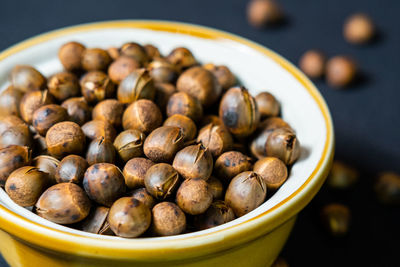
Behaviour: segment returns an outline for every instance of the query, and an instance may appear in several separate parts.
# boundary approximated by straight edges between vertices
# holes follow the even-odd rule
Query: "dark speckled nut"
[[[140,201],[144,204],[151,209],[153,208],[156,203],[156,201],[152,195],[145,189],[147,188],[138,188],[131,193],[130,196]]]
[[[101,71],[90,71],[82,77],[80,82],[82,95],[88,103],[93,104],[101,101],[107,98],[113,97],[115,93],[115,85],[105,73]]]
[[[55,178],[58,184],[59,183],[72,183],[81,184],[82,181],[86,170],[88,168],[88,164],[86,160],[83,158],[77,155],[71,155],[64,157],[61,161],[56,170]]]
[[[127,162],[123,170],[124,178],[125,178],[125,182],[128,188],[132,189],[144,186],[144,182],[145,176],[149,168],[153,166],[154,164],[151,160],[144,158],[139,157],[131,159]]]
[[[77,96],[80,94],[80,88],[79,81],[75,74],[68,72],[60,72],[50,77],[47,84],[49,92],[59,101],[63,101],[69,98]]]
[[[87,48],[82,54],[82,59],[81,63],[83,68],[87,71],[101,71],[106,70],[108,66],[111,62],[112,60],[110,56],[107,51],[99,48]]]
[[[159,200],[164,200],[168,197],[173,194],[179,185],[179,175],[175,169],[171,165],[164,163],[160,163],[154,165],[147,170],[144,181],[145,186],[147,191],[154,197]]]
[[[26,65],[17,65],[12,69],[10,76],[10,81],[13,86],[24,92],[26,92],[45,89],[46,85],[46,78],[38,71],[34,68],[30,66]]]
[[[103,137],[99,137],[99,138],[92,140],[92,141],[89,145],[86,156],[86,159],[89,165],[92,165],[98,163],[114,163],[116,158],[116,154],[115,149],[112,142],[111,142]]]
[[[121,103],[128,104],[140,99],[146,99],[153,100],[155,95],[155,88],[153,79],[150,74],[146,69],[138,69],[128,74],[121,82],[118,88],[117,95],[118,99]]]
[[[215,163],[215,168],[214,170],[216,175],[223,181],[228,184],[232,179],[234,177],[240,173],[251,170],[252,167],[251,158],[238,151],[230,151],[224,153],[218,157]]]
[[[130,43],[126,43],[120,48],[120,52],[121,56],[126,56],[134,58],[141,66],[146,66],[148,62],[149,59],[145,49],[142,46],[138,44],[133,42],[128,42]]]
[[[35,129],[40,135],[44,136],[47,132],[50,127],[57,123],[65,121],[69,119],[69,117],[66,109],[58,105],[52,104],[48,105],[46,105],[39,108],[33,113],[32,122],[32,124]]]
[[[184,92],[177,92],[179,93],[175,93],[169,98],[167,106],[167,114],[169,117],[175,114],[179,114],[184,115],[190,118],[195,121],[200,121],[203,115],[203,109],[201,103],[196,99],[192,97],[188,94]]]
[[[5,148],[0,149],[0,186],[4,186],[7,179],[12,172],[17,169],[26,165],[30,164],[31,158],[31,150],[26,146],[11,145]]]
[[[92,109],[83,97],[72,97],[74,98],[70,98],[63,102],[61,106],[66,109],[69,116],[70,120],[76,123],[81,126],[91,119]]]
[[[115,200],[122,196],[125,192],[125,183],[123,175],[119,168],[112,164],[106,163],[99,163],[93,165],[86,170],[83,181],[83,185],[86,192],[91,199],[96,202],[102,205],[109,207],[112,205]]]

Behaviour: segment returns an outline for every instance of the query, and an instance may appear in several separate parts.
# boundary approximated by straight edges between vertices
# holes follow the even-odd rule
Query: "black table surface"
[[[309,0],[284,0],[280,1],[287,16],[287,22],[279,28],[258,30],[249,26],[246,20],[245,12],[247,0],[203,0],[199,1],[179,0],[168,0],[124,1],[120,0],[52,1],[48,0],[36,1],[16,1],[3,1],[0,11],[0,51],[20,41],[44,32],[66,26],[89,22],[120,19],[155,19],[179,21],[209,26],[243,36],[270,48],[296,63],[303,52],[311,48],[321,49],[329,56],[340,54],[352,55],[359,64],[363,78],[358,84],[346,90],[332,90],[323,80],[315,82],[328,103],[334,121],[336,136],[336,158],[350,163],[361,171],[361,179],[354,189],[344,192],[334,192],[324,187],[312,202],[300,214],[296,225],[282,253],[291,266],[399,266],[400,215],[398,207],[389,207],[381,205],[376,201],[372,187],[376,174],[385,170],[400,171],[400,90],[399,86],[400,42],[400,1],[346,0],[327,1]],[[358,47],[346,43],[342,36],[342,25],[345,18],[355,12],[364,12],[372,16],[379,30],[379,38],[370,45]],[[321,228],[318,217],[320,206],[330,202],[337,202],[349,205],[352,211],[353,219],[349,235],[344,238],[331,238]],[[0,259],[0,266],[8,265]]]

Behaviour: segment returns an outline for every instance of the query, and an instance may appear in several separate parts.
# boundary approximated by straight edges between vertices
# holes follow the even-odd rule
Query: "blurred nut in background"
[[[120,48],[120,52],[121,56],[125,56],[133,58],[136,61],[143,67],[147,65],[149,59],[145,49],[140,45],[138,43],[132,42],[128,42],[130,43],[126,43]]]
[[[24,122],[18,117],[12,115],[4,117],[0,120],[0,149],[11,145],[30,146],[32,142],[31,132],[30,131],[28,125]]]
[[[112,62],[108,69],[108,74],[110,78],[115,84],[119,84],[132,72],[140,67],[140,64],[134,59],[130,57],[124,56],[120,56],[122,57],[118,57],[113,63]]]
[[[169,83],[155,83],[155,90],[156,90],[154,102],[159,106],[161,111],[165,113],[169,98],[176,92],[176,89],[174,85]]]
[[[176,66],[180,71],[188,68],[192,66],[197,64],[197,62],[190,50],[186,48],[182,47],[178,47],[173,50],[170,53],[167,57],[167,60]]]
[[[149,71],[150,75],[154,80],[155,82],[160,83],[174,83],[176,80],[178,76],[178,72],[175,65],[170,62],[166,59],[162,58],[155,58],[147,67]]]
[[[45,89],[46,85],[46,78],[37,70],[31,66],[27,65],[16,65],[12,70],[9,78],[12,85],[19,90],[26,92]]]
[[[19,116],[20,113],[19,108],[20,102],[24,94],[23,92],[17,89],[12,86],[9,86],[8,88],[0,93],[0,117],[11,115]]]
[[[223,90],[225,91],[232,87],[236,84],[236,78],[234,75],[227,66],[223,65],[215,65],[211,63],[209,63],[202,66],[206,69],[212,72],[217,79]]]
[[[81,59],[82,61],[82,56],[85,50],[85,46],[77,42],[69,42],[65,44],[59,49],[58,56],[60,61],[64,67],[67,71],[74,71],[79,70],[82,68]]]
[[[80,82],[82,95],[89,104],[93,104],[101,101],[107,98],[111,98],[115,93],[115,86],[110,79],[104,72],[100,71],[89,71],[81,78]]]
[[[260,92],[255,98],[260,115],[261,119],[263,119],[269,117],[275,117],[279,115],[280,111],[280,105],[276,98],[271,94],[267,92]]]
[[[87,71],[105,71],[112,60],[110,56],[107,51],[104,50],[99,48],[86,48],[82,54],[82,58],[81,63],[83,68]]]
[[[59,72],[50,77],[47,84],[48,89],[51,94],[59,101],[63,101],[69,98],[77,96],[80,94],[80,88],[79,81],[76,75],[72,73],[68,72]]]
[[[160,50],[159,52],[158,48],[151,44],[147,44],[143,46],[149,59],[151,60],[158,57],[161,57]]]
[[[346,189],[350,187],[355,184],[358,180],[359,178],[359,174],[358,170],[345,163],[335,160],[333,163],[332,167],[327,179],[327,184],[331,187],[337,189]]]
[[[350,209],[346,206],[341,204],[334,203],[324,206],[321,212],[321,216],[323,225],[330,234],[334,236],[343,236],[347,234],[349,230],[351,215]]]
[[[375,35],[375,27],[373,22],[369,16],[365,14],[359,13],[358,14],[354,14],[347,18],[344,24],[343,29],[343,34],[346,40],[351,43],[356,44],[363,44],[368,42],[372,40]]]
[[[44,105],[50,104],[54,104],[54,100],[53,95],[49,94],[48,90],[43,90],[45,91],[34,91],[26,93],[22,99],[21,98],[20,107],[20,114],[22,119],[26,122],[30,124],[32,123],[32,121],[33,113],[39,108]]]
[[[322,77],[325,73],[326,58],[324,54],[321,52],[317,50],[307,50],[302,56],[299,61],[299,66],[302,71],[309,77],[314,79]]]
[[[26,165],[30,164],[31,158],[31,150],[26,146],[11,145],[4,148],[0,149],[0,186],[4,186],[10,174],[15,170]]]
[[[267,26],[275,25],[283,20],[283,14],[281,9],[279,5],[273,0],[251,0],[248,5],[247,10],[247,17],[249,24],[257,28],[261,28]]]
[[[386,172],[379,175],[374,187],[376,195],[379,201],[384,204],[399,205],[400,205],[400,175],[396,173],[390,172]]]
[[[355,80],[357,73],[357,68],[356,64],[353,60],[348,57],[344,56],[336,56],[330,59],[329,59],[326,65],[326,77],[327,81],[331,86],[340,88],[341,87],[345,87],[351,84]]]

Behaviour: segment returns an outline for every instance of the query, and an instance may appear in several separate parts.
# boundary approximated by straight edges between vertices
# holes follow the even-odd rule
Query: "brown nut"
[[[21,98],[20,107],[20,114],[22,119],[26,122],[30,124],[32,123],[33,114],[36,110],[42,106],[55,103],[54,102],[54,100],[47,90],[43,90],[45,91],[34,91],[26,93],[22,99]]]
[[[227,66],[223,65],[215,65],[211,63],[209,63],[202,66],[206,69],[210,71],[214,74],[222,88],[225,91],[232,87],[236,84],[236,78]]]
[[[151,221],[151,212],[149,208],[143,203],[134,198],[130,197],[124,197],[119,199],[114,203],[110,209],[108,217],[108,222],[112,231],[118,236],[127,238],[131,238],[136,237],[141,235],[150,227]]]
[[[86,155],[86,159],[89,165],[92,165],[98,163],[114,163],[116,158],[116,154],[115,149],[112,142],[111,142],[103,137],[99,137],[99,138],[92,140],[90,144],[89,145]]]
[[[213,160],[211,152],[201,144],[194,145],[188,146],[178,152],[175,157],[173,162],[173,166],[184,179],[191,179],[198,178],[206,180],[210,177],[213,169]]]
[[[280,159],[273,157],[266,157],[257,161],[254,166],[254,171],[262,177],[269,191],[274,191],[278,189],[287,179],[288,175],[287,167]]]
[[[56,177],[55,179],[56,171],[60,163],[60,161],[53,157],[45,155],[41,155],[33,159],[32,164],[35,167],[39,169],[39,170],[48,174],[49,182],[51,185],[56,183]]]
[[[199,132],[197,139],[197,142],[201,142],[204,147],[208,148],[208,149],[214,157],[218,157],[223,153],[231,149],[233,145],[233,139],[231,135],[224,125],[214,125],[210,123],[202,128]]]
[[[343,35],[347,41],[353,44],[363,44],[367,43],[372,40],[375,35],[375,27],[373,22],[371,18],[366,14],[358,13],[359,14],[354,14],[347,18],[344,24],[343,29]]]
[[[276,157],[283,161],[287,165],[291,165],[299,158],[301,150],[299,142],[295,134],[291,131],[282,127],[281,129],[277,129],[271,132],[271,134],[269,135],[265,144],[266,156],[271,157]]]
[[[255,98],[260,115],[262,119],[269,117],[275,117],[279,115],[280,111],[280,105],[279,103],[273,95],[267,92],[260,92]]]
[[[247,18],[250,25],[257,28],[262,28],[266,26],[273,26],[279,23],[283,20],[283,13],[280,6],[273,0],[251,0],[247,8]]]
[[[12,172],[8,178],[5,184],[5,189],[10,198],[16,203],[21,206],[25,207],[29,207],[35,205],[40,196],[47,187],[49,182],[48,174],[43,172],[36,168],[31,166],[26,166],[18,169]]]
[[[152,195],[145,189],[147,188],[137,188],[139,189],[135,189],[130,195],[132,197],[140,201],[144,204],[150,209],[151,209],[155,206],[156,202],[156,201]]]
[[[82,54],[82,58],[81,63],[83,68],[87,71],[99,71],[106,70],[109,64],[110,64],[112,60],[110,56],[107,52],[108,51],[98,48],[86,48]]]
[[[92,109],[83,97],[72,97],[74,98],[70,98],[63,102],[61,106],[66,109],[69,116],[70,120],[76,123],[81,126],[91,119]]]
[[[359,174],[358,170],[349,165],[344,163],[337,160],[335,160],[332,165],[332,167],[326,181],[328,185],[332,188],[339,189],[346,189],[350,187],[356,183],[359,178],[360,174]]]
[[[31,150],[26,146],[11,145],[5,148],[0,149],[0,186],[4,186],[9,175],[15,170],[26,165],[30,164],[31,158]]]
[[[109,47],[107,50],[108,53],[112,59],[113,60],[117,60],[118,58],[119,56],[120,58],[120,53],[119,48],[115,47]]]
[[[153,100],[155,95],[155,88],[153,79],[149,73],[146,69],[137,69],[127,75],[121,82],[118,88],[117,95],[118,99],[121,103],[128,104],[132,103],[140,99],[146,99]]]
[[[105,73],[100,71],[90,71],[83,76],[80,81],[81,91],[83,96],[88,103],[93,104],[101,101],[107,98],[113,97],[115,93],[115,85]]]
[[[26,92],[45,89],[46,85],[46,78],[37,70],[31,66],[25,65],[16,65],[12,70],[9,78],[12,85],[19,90]]]
[[[136,129],[146,134],[150,133],[152,131],[158,127],[162,124],[162,116],[161,112],[157,106],[152,101],[145,99],[140,99],[129,105],[125,111],[123,115],[122,122],[124,130],[132,129]]]
[[[11,115],[19,116],[20,114],[19,108],[20,102],[24,94],[23,92],[17,89],[12,86],[9,86],[8,88],[0,93],[0,117],[4,116]]]
[[[143,155],[143,145],[146,137],[143,133],[139,131],[134,129],[130,129],[122,132],[117,136],[113,143],[116,151],[121,159],[125,162],[133,158],[138,157]]]
[[[136,43],[132,42],[128,43],[126,43],[120,48],[120,52],[121,56],[124,56],[131,57],[137,61],[141,66],[146,66],[148,61],[149,60],[145,49],[140,45]]]
[[[125,183],[123,175],[119,168],[112,164],[108,163],[99,163],[91,166],[86,170],[83,181],[83,186],[90,199],[100,204],[105,206],[110,207],[116,199],[120,198],[125,192]]]
[[[82,153],[84,148],[85,142],[85,136],[80,127],[76,123],[72,122],[60,122],[51,127],[47,132],[46,137],[46,143],[48,151],[51,155],[57,158],[61,158],[67,155],[72,154],[78,154]]]
[[[77,96],[80,94],[80,88],[79,81],[76,75],[72,73],[68,72],[61,72],[56,74],[55,74],[49,78],[47,85],[49,91],[54,97],[56,99],[59,101],[63,101],[69,98]]]
[[[161,110],[162,112],[166,112],[166,108],[170,97],[176,92],[176,88],[173,84],[165,83],[155,83],[155,96],[154,101],[158,106]]]
[[[0,149],[11,145],[30,146],[32,142],[32,137],[28,125],[25,123],[18,117],[10,115],[0,119]]]
[[[215,115],[207,115],[206,117],[205,115],[201,121],[201,127],[203,127],[211,123],[211,124],[216,125],[223,125],[223,123],[219,117]]]
[[[211,176],[207,181],[209,187],[209,191],[210,191],[212,195],[214,200],[218,199],[222,199],[224,195],[224,187],[221,181],[213,176]]]
[[[231,221],[235,219],[235,215],[232,209],[223,201],[219,200],[212,203],[211,205],[204,214],[202,214],[195,218],[195,223],[196,227],[200,230],[203,230],[215,227],[226,223]]]
[[[195,179],[190,179],[183,181],[179,188],[177,192],[176,198],[176,202],[181,209],[185,212],[192,215],[196,215],[204,213],[210,206],[213,200],[213,196],[209,189],[208,183],[204,180],[200,178],[193,178]]]
[[[102,120],[107,121],[113,125],[113,126],[117,127],[121,126],[122,122],[122,115],[124,111],[124,105],[117,100],[115,99],[107,99],[98,103],[94,108],[92,114],[92,119],[95,120]]]
[[[347,234],[350,226],[351,214],[350,209],[346,206],[341,204],[333,203],[324,206],[321,212],[321,216],[322,224],[331,235],[336,236],[343,236]]]
[[[83,53],[86,49],[85,46],[77,42],[69,42],[65,44],[59,49],[58,56],[60,61],[64,67],[67,71],[73,71],[80,70],[82,67],[81,62]]]
[[[162,57],[161,56],[161,54],[157,47],[153,46],[155,45],[149,44],[147,44],[143,46],[150,61],[151,60],[154,58]]]
[[[174,49],[173,49],[167,57],[167,60],[173,64],[177,67],[179,71],[186,69],[196,64],[197,64],[197,62],[190,50],[184,47],[178,47]]]
[[[168,197],[173,194],[179,185],[179,175],[175,169],[171,165],[164,163],[160,163],[152,166],[147,170],[144,181],[145,186],[147,191],[154,197],[158,200],[164,200]]]
[[[251,158],[238,151],[230,151],[224,153],[218,157],[215,163],[215,172],[218,177],[228,185],[232,179],[237,175],[245,171],[249,171],[252,167]]]
[[[37,109],[36,110],[33,114],[32,121],[32,125],[39,134],[43,136],[46,135],[47,132],[54,124],[68,120],[69,118],[68,114],[66,109],[58,105],[54,104],[48,104],[50,105],[45,105]]]
[[[81,187],[73,183],[60,183],[48,188],[40,197],[36,204],[36,213],[40,216],[50,221],[61,224],[72,224],[81,221],[87,217],[90,211],[91,203],[87,196]]]
[[[345,56],[336,56],[328,60],[326,67],[326,77],[328,84],[337,88],[344,87],[350,85],[354,81],[357,74],[357,67],[355,61]]]
[[[120,56],[109,66],[108,70],[108,74],[110,78],[115,84],[119,84],[131,73],[140,67],[140,64],[134,59],[130,57],[124,56]]]
[[[79,184],[83,181],[84,175],[88,166],[88,164],[86,160],[80,156],[74,155],[70,155],[63,158],[59,164],[56,170],[55,178],[57,183],[72,183]]]
[[[195,139],[197,133],[197,129],[196,125],[193,121],[193,120],[186,116],[179,114],[175,114],[168,118],[164,121],[164,126],[172,126],[179,127],[182,131],[184,137],[184,141],[190,141]]]
[[[175,65],[171,63],[166,59],[162,58],[156,58],[147,66],[150,75],[154,80],[155,82],[160,83],[175,83],[176,80],[178,76],[178,72]]]
[[[218,99],[221,94],[222,90],[221,86],[215,76],[209,71],[204,68],[196,66],[189,69],[180,75],[177,81],[177,90],[183,92],[187,93],[198,100],[202,105],[207,106],[211,106]]]
[[[311,78],[319,78],[323,76],[325,72],[326,59],[325,55],[321,52],[317,50],[308,50],[308,51],[304,53],[300,59],[299,64],[300,69],[308,76]]]
[[[400,177],[397,173],[389,172],[384,172],[379,175],[375,184],[374,187],[375,192],[378,199],[381,203],[389,205],[399,205],[400,203]]]
[[[125,178],[125,182],[128,188],[132,189],[145,186],[144,182],[145,176],[149,168],[153,166],[154,164],[151,160],[144,158],[136,157],[138,158],[133,158],[127,162],[123,170],[124,178]]]
[[[250,135],[256,130],[259,123],[260,116],[255,99],[251,96],[247,89],[243,87],[235,87],[230,89],[224,94],[220,103],[219,112],[219,116],[225,125],[229,130],[233,134],[238,137],[245,137]]]
[[[109,229],[109,225],[107,221],[108,214],[109,212],[109,208],[101,206],[97,206],[96,208],[92,209],[92,210],[89,214],[83,222],[82,220],[81,228],[83,231],[96,234],[107,234],[107,233]]]
[[[182,211],[176,204],[169,202],[161,202],[153,207],[152,212],[153,222],[152,226],[152,230],[156,235],[161,236],[169,236],[176,235],[180,234],[184,232],[186,228],[186,216]]]
[[[228,187],[226,192],[225,199],[226,204],[232,208],[236,216],[240,217],[248,213],[256,208],[261,205],[264,201],[266,197],[267,193],[267,188],[264,181],[261,176],[254,172],[247,171],[241,173],[234,177]]]
[[[93,120],[86,123],[82,126],[82,130],[87,138],[91,139],[92,140],[96,139],[100,137],[104,137],[106,139],[110,141],[114,140],[116,136],[116,131],[112,124],[107,121],[101,120]]]
[[[202,117],[203,113],[203,109],[201,104],[197,99],[192,97],[188,94],[184,92],[178,92],[171,95],[169,99],[167,105],[167,114],[169,117],[175,114],[179,114],[184,115],[190,118],[195,121],[199,121]]]

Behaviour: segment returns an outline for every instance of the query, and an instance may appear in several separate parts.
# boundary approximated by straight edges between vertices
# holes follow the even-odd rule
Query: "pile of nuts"
[[[46,78],[35,68],[25,65],[15,66],[10,75],[10,87],[0,94],[0,184],[14,202],[23,207],[33,207],[33,212],[50,221],[92,233],[112,235],[128,238],[143,236],[168,236],[215,227],[244,215],[257,208],[285,182],[288,176],[288,167],[295,163],[300,153],[300,144],[292,127],[279,117],[280,105],[272,94],[263,92],[254,97],[243,87],[237,85],[237,80],[228,67],[211,64],[201,65],[187,48],[179,47],[163,58],[157,48],[151,45],[142,46],[133,42],[107,49],[87,48],[78,42],[68,42],[60,48],[58,56],[65,70]]]

